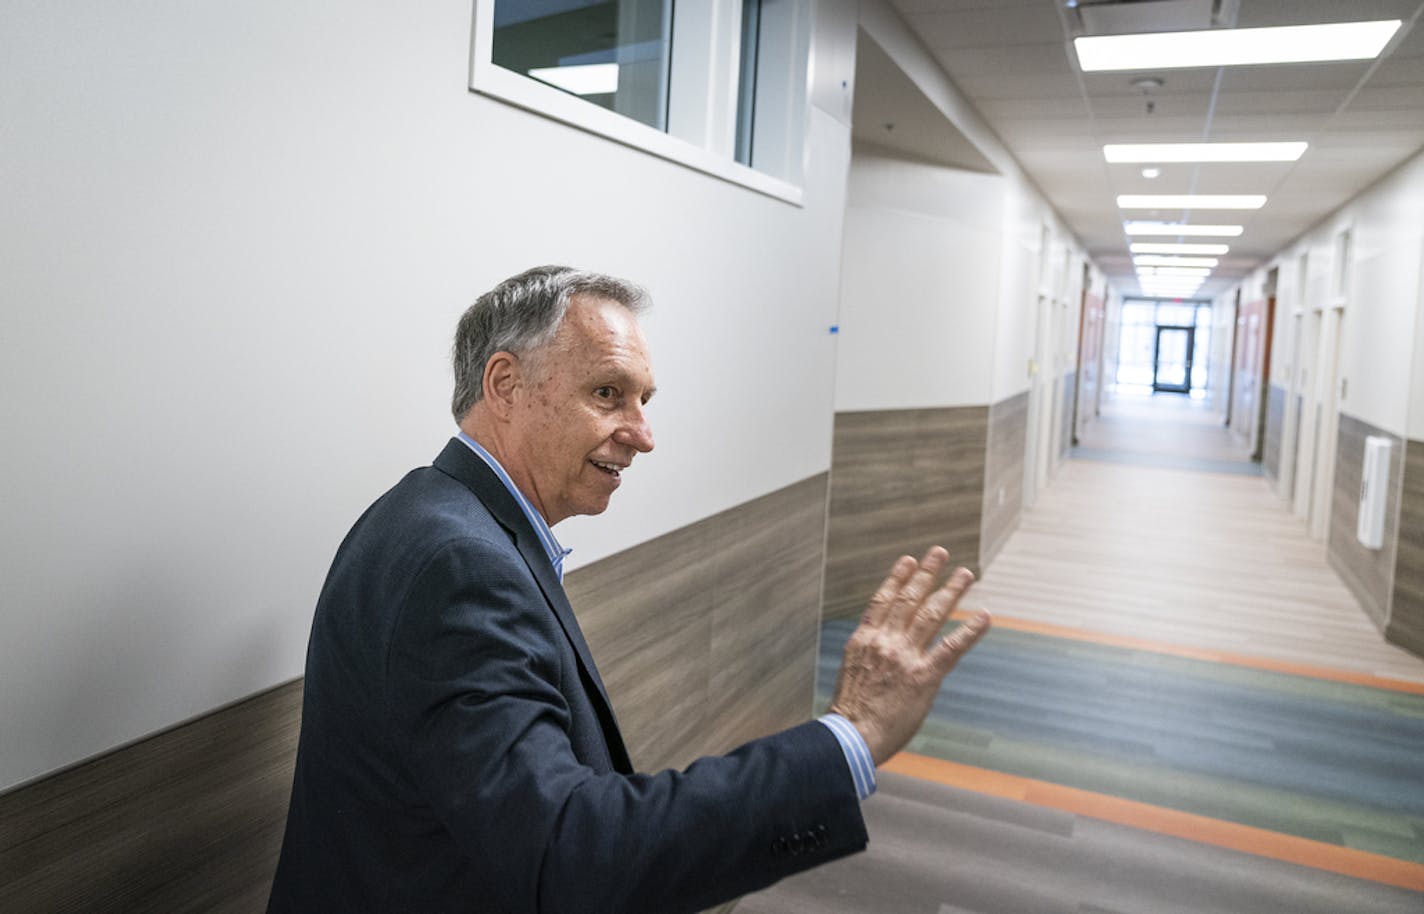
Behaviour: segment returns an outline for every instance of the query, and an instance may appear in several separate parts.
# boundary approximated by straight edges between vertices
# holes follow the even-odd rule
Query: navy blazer
[[[749,743],[725,756],[700,759],[685,771],[635,775],[598,673],[558,578],[525,515],[494,473],[458,439],[453,439],[430,467],[414,470],[363,514],[341,545],[317,604],[308,652],[302,724],[288,820],[268,911],[284,912],[693,912],[736,897],[800,870],[863,848],[867,839],[854,786],[838,741],[816,721]]]

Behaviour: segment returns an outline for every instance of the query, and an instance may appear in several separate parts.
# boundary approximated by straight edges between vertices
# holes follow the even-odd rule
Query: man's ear
[[[492,355],[486,364],[482,380],[483,397],[495,414],[503,418],[508,417],[515,404],[518,390],[523,385],[522,366],[517,356],[507,351],[499,351]]]

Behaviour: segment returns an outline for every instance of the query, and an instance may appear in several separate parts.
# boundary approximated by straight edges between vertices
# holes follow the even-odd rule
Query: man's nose
[[[639,410],[619,431],[615,437],[621,443],[634,447],[638,452],[645,453],[650,452],[655,446],[650,424],[645,413]]]

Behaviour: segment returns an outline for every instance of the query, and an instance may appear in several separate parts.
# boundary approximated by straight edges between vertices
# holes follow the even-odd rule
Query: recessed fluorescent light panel
[[[1226,29],[1080,37],[1073,40],[1081,68],[1084,72],[1127,70],[1144,70],[1366,59],[1377,57],[1402,24],[1400,19],[1244,29]]]
[[[1195,277],[1204,278],[1212,272],[1210,268],[1198,267],[1150,266],[1140,266],[1136,268],[1139,277],[1149,276],[1158,277]]]
[[[1110,163],[1218,162],[1288,162],[1298,160],[1307,148],[1307,142],[1286,142],[1232,143],[1138,144],[1108,144],[1103,147],[1105,160]]]
[[[1118,195],[1116,204],[1123,209],[1260,209],[1268,198],[1264,195]]]
[[[526,72],[529,76],[580,96],[610,94],[617,93],[619,76],[619,63],[601,63],[530,69]]]
[[[1210,257],[1182,257],[1151,255],[1134,256],[1133,261],[1136,266],[1165,266],[1188,267],[1204,267],[1213,268],[1218,265],[1218,259]]]
[[[1225,244],[1193,243],[1150,243],[1141,242],[1130,244],[1129,249],[1132,254],[1173,254],[1196,255],[1223,255],[1229,252],[1229,246]]]
[[[1197,225],[1143,221],[1129,221],[1123,224],[1126,235],[1146,236],[1235,237],[1242,234],[1244,228],[1240,225]]]

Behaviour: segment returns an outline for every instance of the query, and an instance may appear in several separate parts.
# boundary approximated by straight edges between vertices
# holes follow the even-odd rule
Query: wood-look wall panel
[[[835,418],[823,611],[827,617],[856,617],[900,554],[920,555],[927,546],[940,543],[951,552],[951,562],[978,572],[988,410],[985,406],[838,413]]]
[[[1262,459],[1264,473],[1273,480],[1280,479],[1281,451],[1287,394],[1285,390],[1277,385],[1272,384],[1268,386],[1267,409]]]
[[[1330,563],[1376,624],[1383,630],[1387,616],[1398,535],[1398,515],[1400,482],[1403,465],[1403,442],[1399,438],[1360,420],[1342,413],[1339,417],[1339,428],[1328,537],[1328,554]],[[1357,530],[1365,438],[1371,435],[1385,436],[1393,441],[1386,508],[1384,548],[1377,550],[1368,549],[1357,540]]]
[[[1424,657],[1424,442],[1410,440],[1405,443],[1399,517],[1397,553],[1391,607],[1385,631],[1387,639]]]
[[[675,766],[808,719],[813,700],[828,477],[823,473],[570,573],[566,585],[623,726],[635,764],[646,770]],[[0,912],[158,911],[248,914],[264,911],[284,826],[300,722],[301,684],[298,680],[0,796]]]
[[[641,769],[681,768],[702,755],[722,752],[743,741],[805,721],[811,711],[825,522],[826,474],[820,474],[570,573],[565,586],[608,690],[635,765]]]
[[[706,736],[709,752],[722,752],[805,719],[813,711],[829,477],[822,474],[744,507],[717,530],[716,586],[714,593],[709,716]]]
[[[1017,526],[1023,510],[1025,457],[1027,438],[1029,394],[1025,392],[994,404],[989,408],[986,453],[986,462],[980,558],[982,567],[988,567]]]
[[[150,911],[260,911],[264,908],[285,821],[300,718],[301,683],[296,681],[0,796],[0,911],[33,912]]]
[[[704,520],[569,573],[564,586],[605,684],[635,767],[651,769],[683,766],[702,753],[708,693],[714,576],[711,556],[714,534],[711,524]]]

